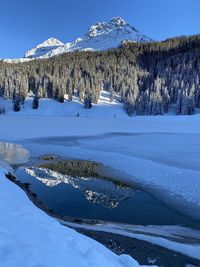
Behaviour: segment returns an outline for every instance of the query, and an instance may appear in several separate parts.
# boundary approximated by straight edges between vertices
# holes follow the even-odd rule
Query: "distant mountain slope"
[[[26,58],[35,58],[43,56],[49,52],[59,47],[65,46],[64,45],[64,43],[55,38],[50,38],[48,39],[34,48],[26,52],[25,55]]]
[[[119,46],[121,42],[129,40],[135,42],[148,42],[152,40],[146,36],[142,34],[120,17],[116,17],[107,22],[97,23],[91,26],[84,36],[75,40],[75,41],[65,44],[54,38],[50,38],[41,44],[30,50],[25,53],[25,58],[48,58],[60,54],[77,50],[89,50],[93,51],[100,50],[104,50],[117,47]]]
[[[126,22],[120,17],[116,17],[107,22],[97,23],[91,26],[84,36],[75,40],[74,42],[68,43],[64,46],[61,46],[56,49],[52,50],[44,56],[45,58],[54,56],[63,53],[78,50],[89,50],[93,51],[100,50],[106,50],[112,48],[118,47],[122,42],[127,40],[135,42],[148,42],[152,40],[146,36],[142,34],[133,27]]]

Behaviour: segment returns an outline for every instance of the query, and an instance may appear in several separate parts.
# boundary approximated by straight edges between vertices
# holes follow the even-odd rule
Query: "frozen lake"
[[[30,189],[33,193],[37,194],[37,198],[43,202],[50,210],[51,208],[56,215],[84,219],[92,219],[96,220],[117,222],[138,225],[180,225],[190,227],[199,227],[199,223],[183,215],[161,201],[148,192],[146,192],[138,186],[130,186],[104,178],[90,177],[74,177],[50,170],[47,163],[46,169],[39,166],[19,167],[15,174],[18,180],[22,183],[30,183]]]

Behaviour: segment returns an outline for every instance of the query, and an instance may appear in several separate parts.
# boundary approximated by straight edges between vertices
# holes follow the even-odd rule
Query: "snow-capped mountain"
[[[103,50],[118,47],[122,41],[127,41],[125,40],[136,42],[148,42],[152,40],[146,36],[142,34],[137,30],[120,17],[116,17],[107,22],[99,22],[91,26],[87,32],[82,37],[77,39],[73,42],[64,44],[58,40],[54,38],[49,39],[36,47],[28,51],[25,55],[26,58],[35,58],[39,57],[46,58],[58,55],[67,52],[78,50],[92,50],[90,51]]]
[[[90,50],[91,51],[105,50],[118,47],[123,41],[142,42],[148,42],[152,41],[152,39],[141,33],[123,19],[120,17],[115,17],[110,20],[106,22],[98,22],[91,26],[86,33],[82,37],[75,40],[75,41],[64,44],[64,43],[55,38],[50,38],[33,48],[26,52],[24,58],[12,59],[4,59],[4,61],[11,63],[25,62],[35,58],[49,58],[63,53],[75,51],[77,50],[84,51]]]
[[[50,38],[48,39],[34,48],[30,50],[25,53],[25,58],[34,58],[41,57],[53,50],[58,48],[59,47],[63,47],[64,45],[65,44],[55,38]]]
[[[97,23],[91,26],[84,36],[75,40],[75,41],[71,43],[67,43],[65,46],[59,47],[56,49],[52,50],[43,57],[51,57],[63,53],[78,50],[89,50],[93,51],[100,50],[106,50],[112,48],[118,47],[122,41],[127,41],[125,40],[136,42],[148,42],[152,40],[146,36],[142,34],[137,30],[126,22],[120,17],[116,17],[107,22]]]

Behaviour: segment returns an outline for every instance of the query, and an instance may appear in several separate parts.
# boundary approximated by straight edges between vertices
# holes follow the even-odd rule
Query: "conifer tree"
[[[38,109],[39,105],[39,100],[37,96],[36,95],[33,99],[32,105],[32,109]]]

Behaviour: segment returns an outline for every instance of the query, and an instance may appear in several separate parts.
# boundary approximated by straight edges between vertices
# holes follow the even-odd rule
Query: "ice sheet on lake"
[[[0,216],[0,265],[3,267],[14,267],[18,266],[23,267],[41,266],[48,267],[62,266],[87,267],[93,266],[98,267],[139,267],[138,263],[128,255],[124,255],[118,256],[99,243],[72,230],[59,224],[56,220],[50,217],[42,211],[35,207],[22,190],[14,184],[5,178],[4,174],[7,170],[0,166],[0,208],[2,216]]]

